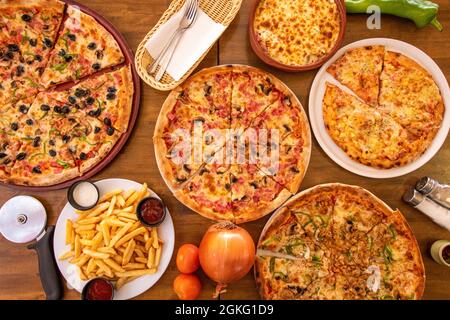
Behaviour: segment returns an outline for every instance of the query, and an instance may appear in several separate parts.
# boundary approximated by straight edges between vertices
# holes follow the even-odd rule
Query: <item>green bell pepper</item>
[[[443,27],[437,19],[438,9],[439,11],[439,5],[430,1],[422,0],[345,0],[345,2],[347,13],[367,13],[367,8],[374,5],[379,7],[382,14],[388,14],[412,20],[416,25],[417,27],[422,28],[430,24],[432,25],[440,31],[442,31]]]

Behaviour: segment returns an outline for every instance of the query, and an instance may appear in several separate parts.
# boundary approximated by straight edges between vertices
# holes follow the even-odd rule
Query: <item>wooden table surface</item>
[[[423,176],[430,176],[450,183],[450,142],[448,138],[442,149],[429,163],[413,173],[399,178],[379,180],[360,177],[339,167],[321,150],[314,139],[311,162],[302,186],[302,190],[321,183],[338,182],[362,186],[377,195],[393,208],[399,208],[407,218],[419,243],[425,265],[427,278],[424,299],[450,299],[450,269],[435,263],[429,255],[429,245],[437,239],[450,239],[450,233],[432,222],[425,216],[401,201],[403,191]],[[143,89],[140,113],[136,126],[128,142],[115,160],[93,179],[124,178],[142,182],[146,181],[152,189],[160,195],[168,206],[173,217],[176,233],[175,251],[183,243],[198,243],[211,222],[186,208],[172,196],[162,179],[155,162],[152,140],[154,126],[161,106],[167,95],[143,84]],[[441,34],[431,26],[419,31],[412,22],[394,17],[382,16],[382,30],[367,30],[365,15],[349,15],[344,44],[371,37],[388,37],[405,41],[423,50],[435,60],[446,76],[450,76],[450,2],[446,0],[436,0],[441,6],[439,19],[446,29]],[[296,93],[306,110],[308,109],[308,95],[316,71],[290,74],[276,70],[262,63],[252,51],[248,41],[247,28],[250,0],[244,0],[240,13],[202,63],[198,69],[221,64],[237,63],[255,66],[273,73],[283,81]],[[0,299],[45,299],[40,283],[36,253],[26,250],[25,245],[12,244],[0,236]],[[171,0],[78,0],[99,13],[112,22],[125,37],[134,51],[144,36],[158,20],[169,4]],[[0,206],[11,197],[21,194],[29,194],[39,199],[46,207],[50,224],[55,224],[59,214],[66,202],[66,190],[47,192],[19,192],[1,185],[0,190]],[[168,269],[157,284],[136,299],[175,299],[171,284],[177,274],[174,255]],[[221,299],[259,299],[251,272],[242,280],[229,286],[228,292]],[[251,234],[256,242],[268,216],[256,222],[243,225]],[[213,292],[214,284],[201,275],[204,288],[200,298],[209,299]],[[64,299],[80,299],[77,292],[66,288]]]

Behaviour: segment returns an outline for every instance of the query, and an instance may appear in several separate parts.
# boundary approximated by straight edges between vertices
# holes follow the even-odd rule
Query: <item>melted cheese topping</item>
[[[255,24],[254,29],[260,44],[272,58],[286,65],[296,66],[300,66],[312,64],[318,61],[329,53],[336,44],[339,35],[340,27],[340,18],[338,9],[334,0],[262,0],[258,5],[255,16]]]

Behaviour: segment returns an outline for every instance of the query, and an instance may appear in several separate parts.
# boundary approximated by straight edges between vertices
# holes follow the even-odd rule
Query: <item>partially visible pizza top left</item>
[[[132,108],[134,89],[130,66],[125,62],[125,58],[115,38],[95,19],[78,8],[55,0],[7,1],[0,2],[0,181],[9,184],[36,186],[46,186],[58,184],[84,174],[106,156],[122,135],[127,131]]]

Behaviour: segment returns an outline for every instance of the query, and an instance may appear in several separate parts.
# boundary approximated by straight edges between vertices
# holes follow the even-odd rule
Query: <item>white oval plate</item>
[[[351,172],[363,176],[373,178],[389,178],[398,177],[414,171],[426,164],[437,153],[444,143],[449,131],[450,125],[450,91],[448,83],[443,73],[439,67],[429,56],[419,49],[407,43],[397,40],[386,38],[373,38],[359,41],[349,44],[341,49],[320,69],[315,78],[310,92],[309,107],[310,122],[315,136],[320,145],[327,155],[335,162],[342,167]],[[324,125],[322,105],[327,81],[349,92],[349,89],[342,85],[329,74],[325,70],[346,52],[351,49],[369,45],[384,45],[387,50],[398,52],[416,61],[430,73],[440,89],[444,101],[445,109],[445,113],[441,127],[436,136],[427,150],[423,155],[413,162],[405,166],[391,169],[379,169],[364,165],[349,158],[345,152],[338,146],[335,143],[329,135]]]
[[[173,222],[169,211],[167,210],[165,221],[158,227],[158,234],[164,242],[160,263],[158,270],[155,274],[142,276],[126,284],[114,293],[114,300],[125,300],[133,298],[141,294],[151,288],[161,277],[167,268],[171,259],[174,250],[175,236]],[[74,265],[70,264],[68,260],[60,261],[58,257],[70,250],[70,246],[65,244],[65,231],[67,219],[75,219],[77,215],[74,208],[67,202],[60,215],[57,222],[54,235],[54,254],[60,271],[66,280],[69,286],[81,293],[86,281],[81,280]],[[99,189],[101,196],[109,191],[116,189],[124,189],[122,190],[134,189],[139,190],[142,185],[136,182],[124,179],[107,179],[95,182],[95,184]],[[159,198],[153,191],[149,189],[151,196]]]

